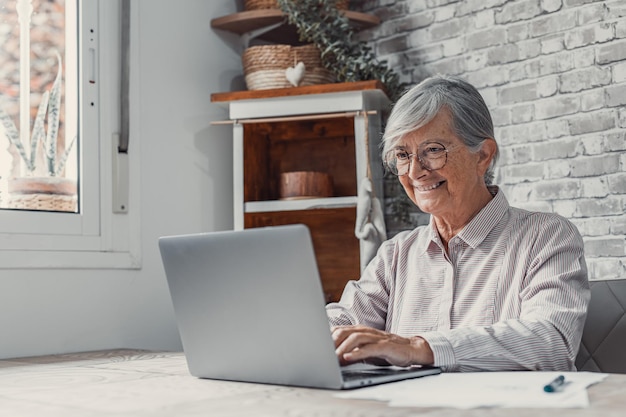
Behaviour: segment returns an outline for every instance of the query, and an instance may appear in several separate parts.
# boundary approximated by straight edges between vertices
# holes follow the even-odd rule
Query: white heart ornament
[[[293,67],[288,67],[285,72],[286,79],[288,80],[290,84],[294,86],[298,86],[302,80],[304,76],[305,72],[305,67],[304,62],[300,61]]]

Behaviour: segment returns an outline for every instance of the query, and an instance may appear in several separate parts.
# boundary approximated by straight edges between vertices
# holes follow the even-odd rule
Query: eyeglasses
[[[391,149],[385,156],[384,161],[385,165],[389,171],[398,176],[406,175],[410,169],[413,157],[417,157],[422,168],[431,171],[441,169],[446,164],[448,151],[443,144],[433,142],[429,142],[419,149],[417,153],[410,153],[402,148]]]

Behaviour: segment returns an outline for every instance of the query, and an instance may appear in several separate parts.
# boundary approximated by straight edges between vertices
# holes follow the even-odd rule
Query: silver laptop
[[[414,367],[406,368],[353,365],[341,368],[336,354],[324,306],[324,298],[309,230],[302,224],[231,231],[161,237],[159,245],[183,347],[190,372],[194,377],[332,389],[353,388],[441,373],[437,367]]]

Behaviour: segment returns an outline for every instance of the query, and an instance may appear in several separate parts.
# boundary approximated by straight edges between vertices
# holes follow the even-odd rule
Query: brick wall
[[[560,213],[577,225],[584,238],[587,260],[591,279],[626,277],[626,1],[558,0],[368,0],[356,3],[352,8],[381,16],[382,24],[362,34],[363,38],[372,44],[380,57],[398,71],[406,83],[417,83],[426,76],[438,73],[459,75],[474,84],[481,92],[492,111],[501,155],[496,179],[512,205],[528,209]],[[391,200],[387,199],[387,211],[391,235],[408,223],[391,217]],[[423,223],[427,217],[412,210],[409,223]],[[386,185],[387,195],[401,191],[389,181]]]

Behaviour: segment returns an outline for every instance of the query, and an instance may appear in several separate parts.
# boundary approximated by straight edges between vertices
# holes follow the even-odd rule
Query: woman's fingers
[[[339,326],[332,329],[332,334],[336,349],[336,353],[342,364],[370,360],[374,358],[382,359],[393,365],[406,366],[413,364],[432,364],[433,360],[431,348],[424,339],[417,337],[410,339],[379,330],[364,326]]]

